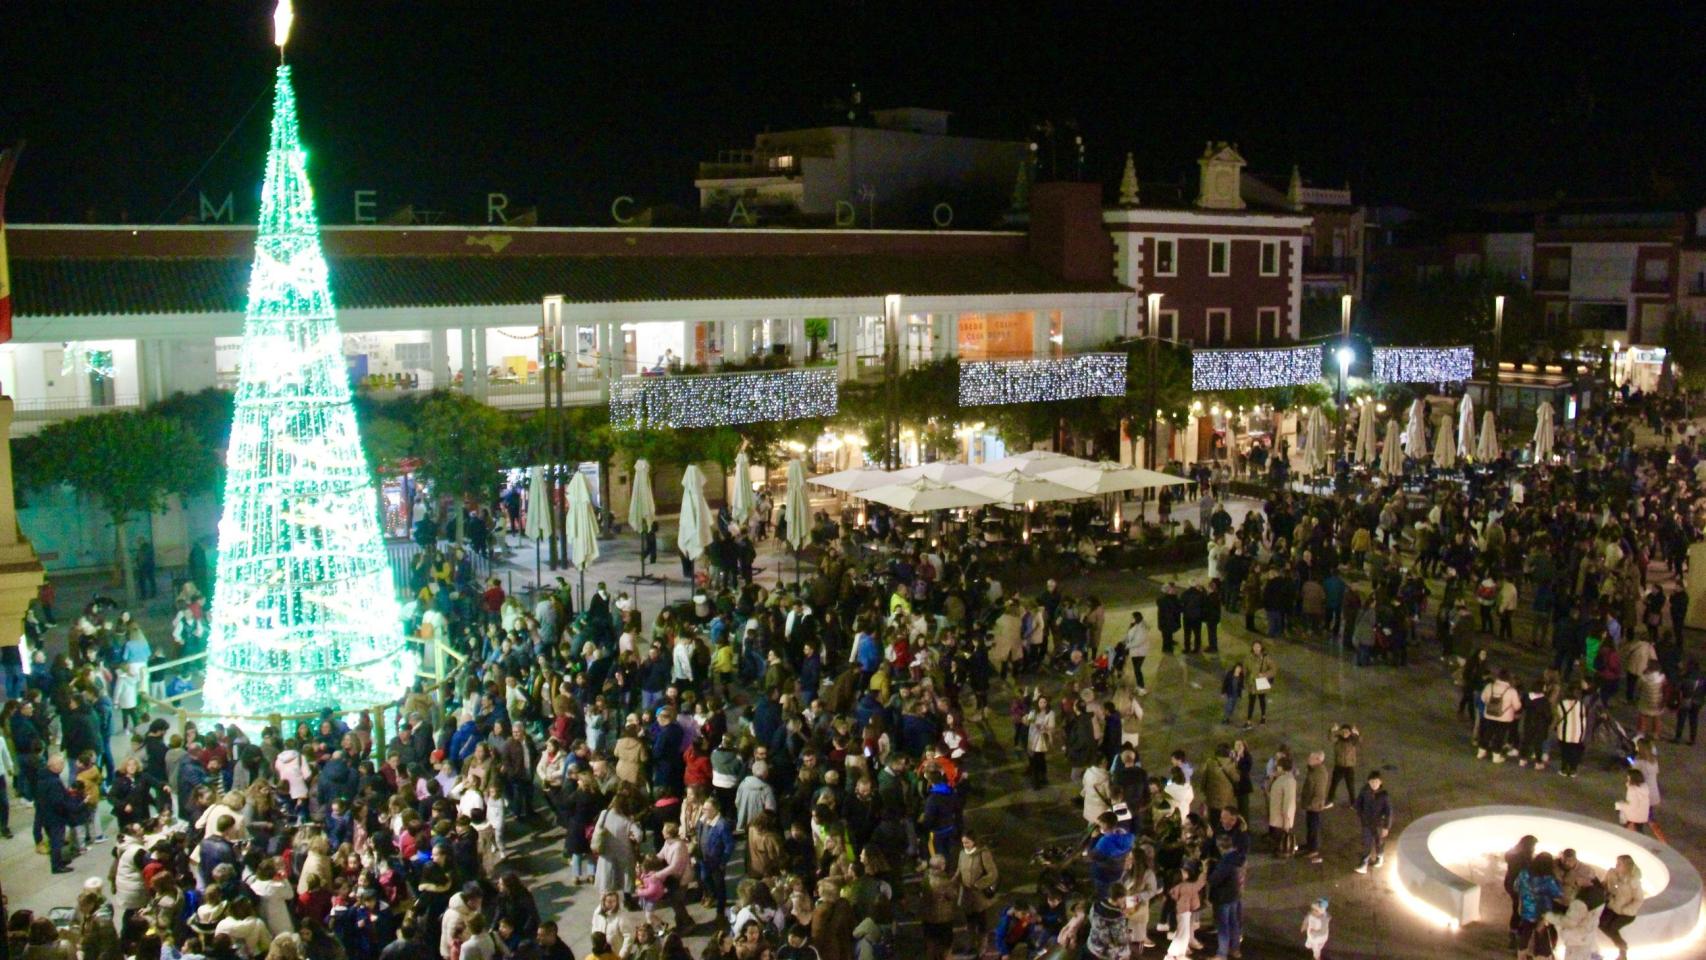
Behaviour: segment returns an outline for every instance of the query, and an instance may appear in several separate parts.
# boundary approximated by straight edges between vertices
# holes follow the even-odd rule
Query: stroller
[[[1624,764],[1632,763],[1636,750],[1635,740],[1603,703],[1597,703],[1593,717],[1593,739],[1605,741],[1613,749]]]

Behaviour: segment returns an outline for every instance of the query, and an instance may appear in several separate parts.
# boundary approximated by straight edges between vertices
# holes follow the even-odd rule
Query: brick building
[[[1115,280],[1138,291],[1140,307],[1153,292],[1162,294],[1157,328],[1161,337],[1204,346],[1250,346],[1288,342],[1299,336],[1305,243],[1312,217],[1281,205],[1251,204],[1243,188],[1245,162],[1233,144],[1210,144],[1199,159],[1198,186],[1194,198],[1186,202],[1183,188],[1168,186],[1140,188],[1129,158],[1118,207],[1103,211],[1103,223],[1115,242]]]

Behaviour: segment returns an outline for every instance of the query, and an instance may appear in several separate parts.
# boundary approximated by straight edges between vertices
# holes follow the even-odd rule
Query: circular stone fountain
[[[1539,850],[1555,854],[1572,847],[1580,860],[1602,874],[1623,854],[1629,855],[1640,869],[1646,898],[1635,920],[1623,932],[1634,958],[1683,956],[1700,949],[1706,928],[1700,872],[1675,850],[1649,836],[1582,815],[1535,807],[1491,805],[1433,813],[1409,824],[1400,834],[1390,881],[1401,902],[1414,913],[1431,922],[1453,930],[1482,919],[1477,865],[1501,856],[1526,834],[1539,838]]]

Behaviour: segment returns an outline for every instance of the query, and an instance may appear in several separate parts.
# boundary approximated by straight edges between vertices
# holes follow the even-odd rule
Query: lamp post
[[[1145,467],[1154,470],[1156,463],[1157,421],[1158,417],[1156,380],[1158,361],[1160,306],[1163,293],[1153,292],[1147,295],[1146,337],[1147,341],[1147,394],[1147,424],[1145,446]]]
[[[546,537],[549,541],[548,561],[551,569],[556,570],[562,561],[557,533],[559,525],[555,487],[557,476],[556,463],[559,458],[558,433],[553,404],[553,386],[555,382],[557,396],[561,400],[561,382],[553,373],[560,365],[562,354],[562,320],[563,298],[557,295],[544,298],[539,350],[541,383],[543,394],[543,411],[546,415],[549,434],[546,448],[548,462],[544,474],[548,519]]]
[[[1341,344],[1337,349],[1335,355],[1339,367],[1338,403],[1339,414],[1336,432],[1335,451],[1335,460],[1332,466],[1332,471],[1336,476],[1338,461],[1344,457],[1343,451],[1348,415],[1348,374],[1355,357],[1355,353],[1350,341],[1353,300],[1352,294],[1346,293],[1341,296]]]
[[[1494,300],[1494,344],[1489,387],[1489,407],[1498,417],[1500,394],[1500,367],[1502,356],[1502,323],[1506,299],[1506,295],[1495,295]]]

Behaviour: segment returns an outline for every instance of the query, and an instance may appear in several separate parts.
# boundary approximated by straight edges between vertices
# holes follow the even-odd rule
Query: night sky
[[[607,204],[618,194],[694,208],[694,165],[722,148],[749,147],[754,132],[830,122],[855,82],[869,107],[912,105],[952,109],[954,131],[1029,140],[1036,122],[1075,123],[1089,145],[1085,177],[1115,184],[1125,151],[1135,151],[1143,180],[1176,180],[1190,173],[1206,139],[1235,140],[1255,171],[1283,176],[1296,161],[1309,179],[1334,186],[1349,179],[1362,202],[1431,209],[1469,201],[1554,196],[1701,196],[1706,107],[1706,4],[1264,3],[816,3],[473,2],[457,3],[300,0],[290,52],[323,220],[348,222],[352,188],[377,188],[381,214],[407,202],[446,213],[446,222],[479,222],[487,190],[502,190],[549,224],[608,224]],[[271,73],[270,0],[3,1],[0,5],[0,142],[30,141],[7,205],[10,220],[174,222],[195,211],[197,193],[236,195],[238,220],[252,220],[265,146]]]

